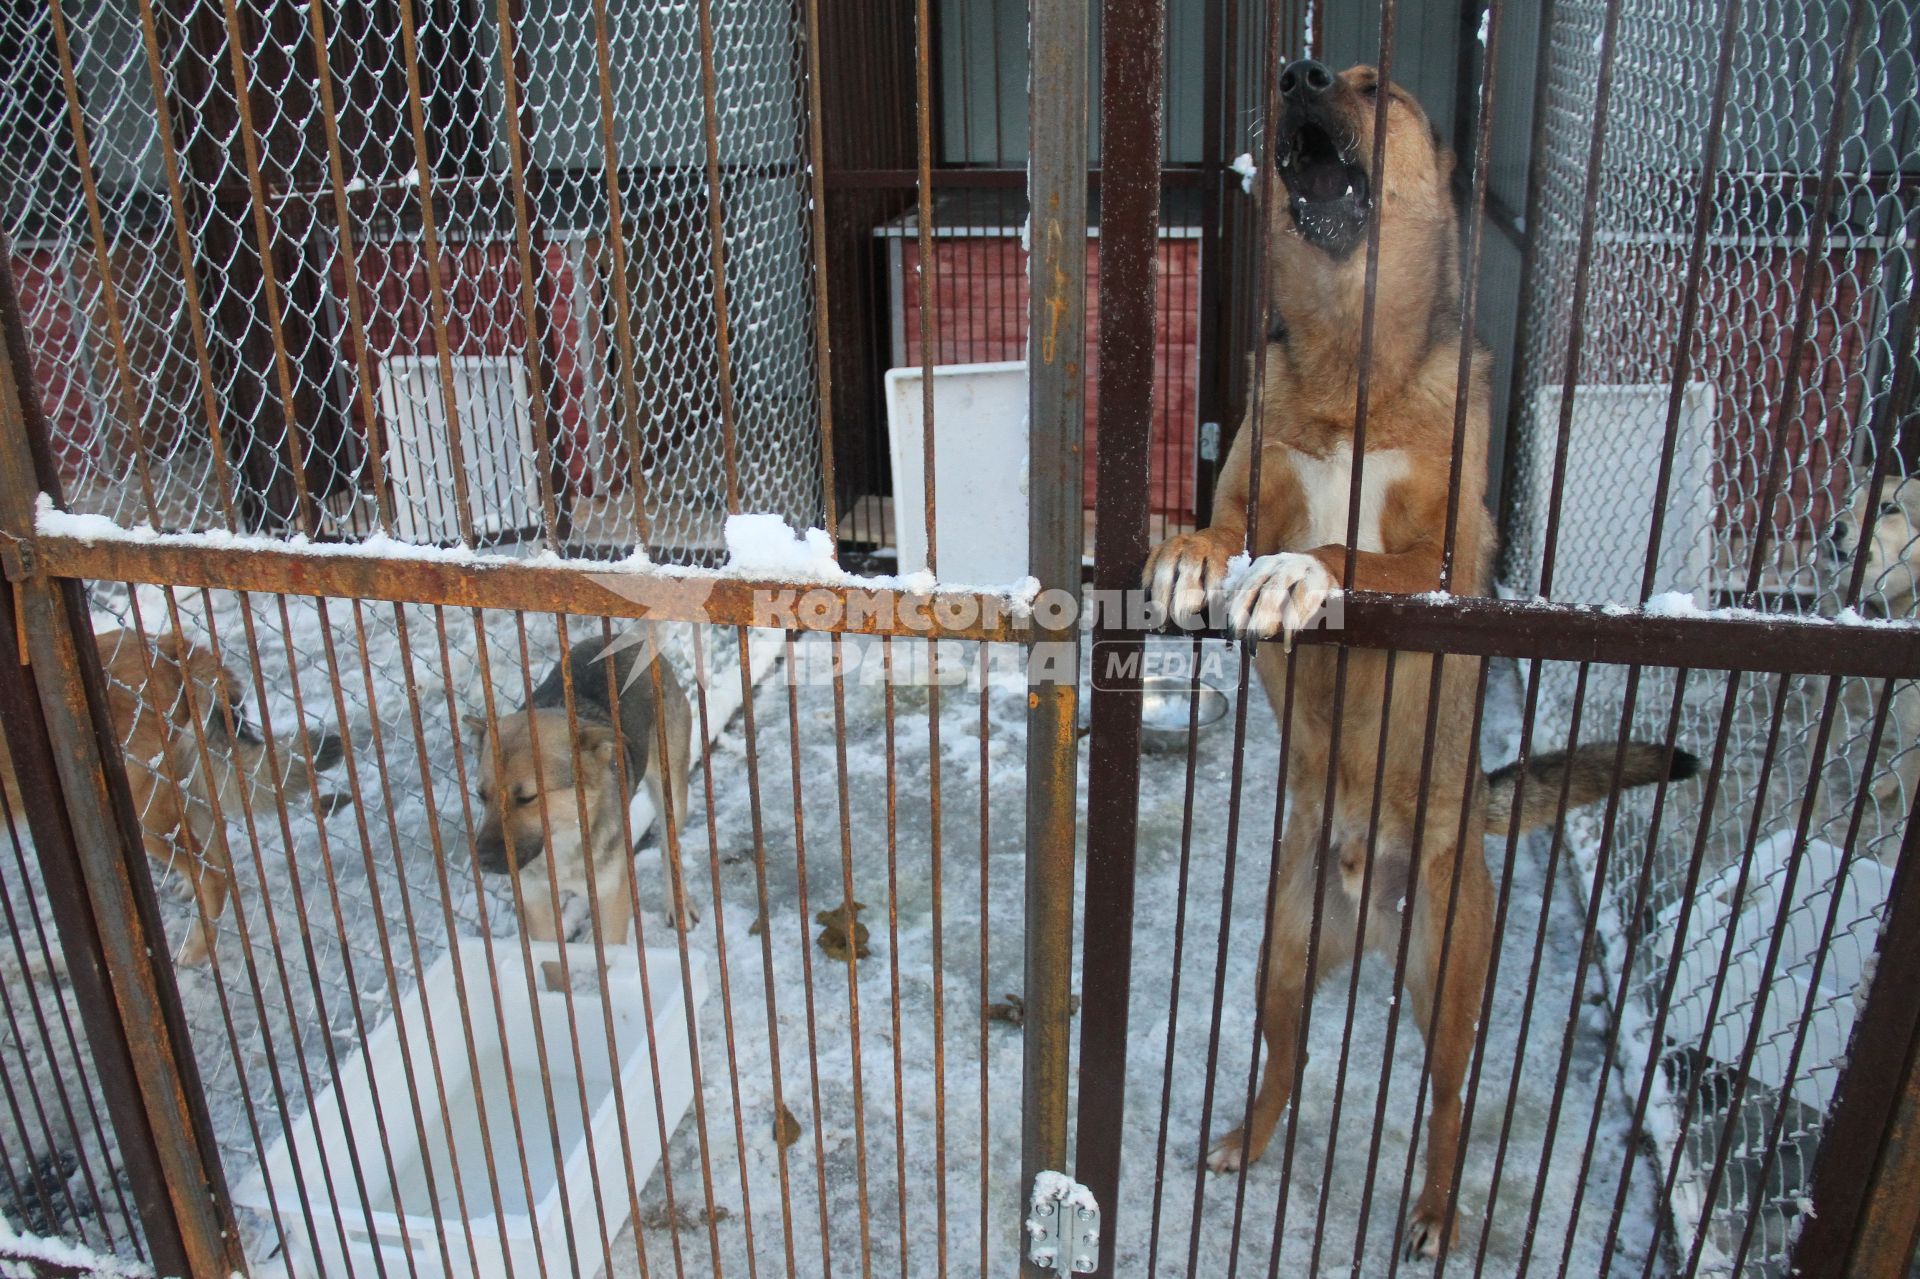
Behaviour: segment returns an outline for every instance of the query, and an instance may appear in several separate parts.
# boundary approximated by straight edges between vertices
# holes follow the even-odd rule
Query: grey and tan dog
[[[1866,545],[1861,607],[1868,615],[1895,620],[1920,619],[1920,478],[1895,475],[1886,476],[1876,488],[1862,487],[1848,511],[1833,527],[1829,548],[1834,558],[1837,580],[1848,582],[1863,541]],[[1871,799],[1896,813],[1903,812],[1920,790],[1920,682],[1906,681],[1896,685],[1870,788]],[[1874,690],[1866,685],[1851,685],[1847,691],[1851,712],[1863,722],[1873,717]],[[1853,801],[1852,787],[1830,797],[1832,806],[1844,807]]]
[[[481,716],[465,717],[481,735],[479,795],[486,811],[476,850],[482,870],[519,876],[522,925],[534,940],[558,940],[562,925],[552,887],[589,897],[604,944],[624,944],[632,918],[632,849],[628,843],[628,806],[642,779],[649,786],[660,826],[669,920],[673,919],[676,841],[667,837],[669,821],[678,829],[687,811],[691,713],[685,691],[648,639],[613,649],[598,636],[574,644],[570,653],[574,716],[567,715],[565,666],[556,662],[524,709],[500,718],[495,734]],[[689,926],[700,918],[691,894],[681,893]],[[660,720],[666,725],[664,761],[660,747]],[[608,663],[616,700],[609,703]]]

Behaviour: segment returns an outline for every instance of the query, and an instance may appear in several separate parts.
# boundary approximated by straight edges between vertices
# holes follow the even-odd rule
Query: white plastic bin
[[[1029,574],[1028,515],[1027,367],[1024,362],[936,366],[933,371],[938,575],[942,581],[993,587],[1017,581]],[[906,575],[926,568],[924,371],[915,366],[889,370],[884,376],[894,491],[893,512],[899,571]]]
[[[493,942],[498,1007],[482,941],[459,940],[460,982],[449,951],[341,1068],[341,1077],[275,1144],[233,1197],[239,1206],[279,1215],[289,1244],[289,1270],[340,1279],[385,1274],[488,1277],[537,1273],[535,1236],[552,1273],[598,1273],[601,1251],[589,1133],[609,1239],[623,1230],[631,1210],[614,1084],[616,1059],[635,1185],[643,1188],[661,1156],[649,1038],[658,1057],[662,1105],[669,1135],[693,1100],[686,997],[677,950],[609,947],[605,988],[592,980],[593,947],[575,943],[566,951],[574,979],[572,1028],[563,994],[546,989],[540,965],[558,956],[558,945],[532,945],[540,1024],[537,1030],[519,938]],[[443,1121],[422,1007],[429,1009],[450,1122]],[[691,999],[696,1012],[707,994],[704,960],[691,954]],[[640,962],[646,963],[654,1020],[648,1027],[640,984]],[[398,1031],[404,1026],[416,1087],[410,1090]],[[608,1054],[605,1016],[610,1006],[616,1052]],[[471,1023],[471,1053],[461,1013],[461,986]],[[415,1092],[427,1140],[423,1150],[414,1116]],[[356,1157],[369,1204],[363,1206],[354,1170]],[[570,1254],[563,1191],[573,1224]],[[383,1134],[395,1169],[388,1175]],[[578,1065],[569,1032],[579,1035]]]

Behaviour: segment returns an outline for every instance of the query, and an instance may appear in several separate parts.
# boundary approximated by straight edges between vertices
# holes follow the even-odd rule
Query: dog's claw
[[[1210,1172],[1227,1173],[1235,1172],[1258,1159],[1260,1152],[1251,1148],[1244,1129],[1237,1128],[1215,1140],[1203,1161]]]
[[[1317,558],[1310,555],[1288,552],[1260,557],[1250,567],[1230,609],[1231,629],[1244,639],[1280,638],[1289,652],[1296,633],[1314,623],[1338,585]]]
[[[1190,626],[1204,621],[1209,598],[1217,591],[1226,574],[1229,551],[1222,549],[1217,538],[1209,531],[1177,535],[1164,543],[1156,550],[1142,578],[1151,600],[1175,625]]]
[[[1408,1219],[1402,1259],[1409,1261],[1437,1258],[1444,1232],[1438,1219],[1438,1213],[1417,1206]]]

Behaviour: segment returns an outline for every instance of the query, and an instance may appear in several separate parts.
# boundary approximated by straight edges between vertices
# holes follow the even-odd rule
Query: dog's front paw
[[[1264,556],[1254,561],[1241,581],[1229,614],[1233,630],[1248,638],[1271,638],[1278,635],[1289,651],[1295,634],[1315,621],[1327,601],[1338,589],[1336,581],[1315,556],[1289,552]]]
[[[684,896],[678,910],[673,902],[669,901],[665,914],[667,925],[677,931],[691,930],[701,922],[701,913],[697,903],[690,893]]]
[[[1239,541],[1217,535],[1212,529],[1173,536],[1156,548],[1142,573],[1151,602],[1162,610],[1177,624],[1187,625],[1204,620],[1208,599],[1223,583],[1229,571],[1229,562],[1239,549]]]

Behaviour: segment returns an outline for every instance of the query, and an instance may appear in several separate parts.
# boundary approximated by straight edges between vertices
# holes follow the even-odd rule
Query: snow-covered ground
[[[863,659],[846,683],[843,713],[830,683],[767,677],[754,691],[755,751],[734,714],[694,782],[684,855],[706,918],[687,936],[715,977],[700,1023],[704,1107],[678,1125],[662,1173],[639,1188],[641,1227],[578,1259],[548,1257],[549,1273],[799,1273],[879,1273],[1010,1275],[1024,1198],[1018,1182],[1021,1030],[982,1008],[1023,992],[1024,684],[1003,653],[986,683],[941,690],[899,686],[889,722],[876,644],[846,641]],[[250,614],[272,726],[282,735],[297,721],[348,725],[364,804],[317,822],[305,802],[289,803],[290,858],[276,812],[256,813],[257,846],[240,823],[232,831],[240,889],[214,963],[179,978],[231,1181],[239,1181],[281,1129],[455,933],[514,932],[503,882],[476,883],[467,849],[461,769],[477,762],[457,716],[484,710],[480,633],[502,710],[519,705],[557,652],[553,620],[446,612],[444,651],[432,609],[332,602],[254,597]],[[1176,1034],[1167,1051],[1185,776],[1180,756],[1148,756],[1144,769],[1123,1187],[1107,1214],[1125,1275],[1225,1275],[1265,1273],[1280,1199],[1279,1147],[1251,1171],[1240,1203],[1234,1179],[1197,1176],[1225,870],[1233,732],[1231,715],[1200,742]],[[1542,841],[1521,847],[1464,1182],[1461,1261],[1478,1249],[1511,1084],[1515,1095],[1484,1274],[1514,1273],[1536,1188],[1542,1205],[1531,1265],[1595,1275],[1627,1149],[1619,1081],[1602,1075],[1604,1020],[1578,1016],[1556,1142],[1544,1151],[1581,930],[1582,912],[1563,879],[1543,901]],[[1402,1194],[1420,1059],[1418,1032],[1404,1024],[1383,1081],[1382,1048],[1394,1006],[1386,964],[1361,969],[1339,1127],[1333,1132],[1347,974],[1325,981],[1315,1005],[1279,1274],[1307,1274],[1317,1232],[1321,1273],[1385,1275]],[[1244,1106],[1278,746],[1273,718],[1256,690],[1249,722],[1212,1122],[1217,1132]],[[857,969],[858,1039],[846,966],[815,945],[815,913],[842,903],[849,881],[872,936]],[[1637,1275],[1655,1236],[1654,1176],[1638,1165],[1616,1247],[1614,1269]],[[671,946],[653,837],[638,866],[645,942]],[[248,670],[248,613],[234,596],[215,594],[210,614],[233,669]],[[715,715],[728,686],[738,695],[738,646],[731,633],[704,633]],[[1487,760],[1510,756],[1518,717],[1503,677],[1487,724]],[[1569,1226],[1595,1096],[1605,1103],[1577,1219]],[[1381,1087],[1388,1089],[1368,1221],[1359,1219]],[[779,1095],[798,1127],[780,1144],[768,1011],[780,1037]],[[1546,936],[1530,1031],[1519,1039],[1536,935]],[[368,1184],[386,1176],[377,1134],[362,1134]],[[171,937],[184,935],[192,905],[163,894]],[[798,670],[816,670],[828,640],[800,640]],[[768,914],[760,934],[755,848],[764,850]],[[412,1125],[403,1097],[381,1127],[401,1140]],[[268,1221],[245,1221],[258,1254],[276,1246]],[[204,601],[182,592],[190,629],[205,633]],[[141,601],[150,628],[166,616],[158,594]],[[402,625],[413,647],[411,685],[399,655]],[[779,634],[758,632],[754,652],[785,647]],[[963,645],[947,667],[977,664],[978,649]],[[939,792],[938,889],[932,800]]]

